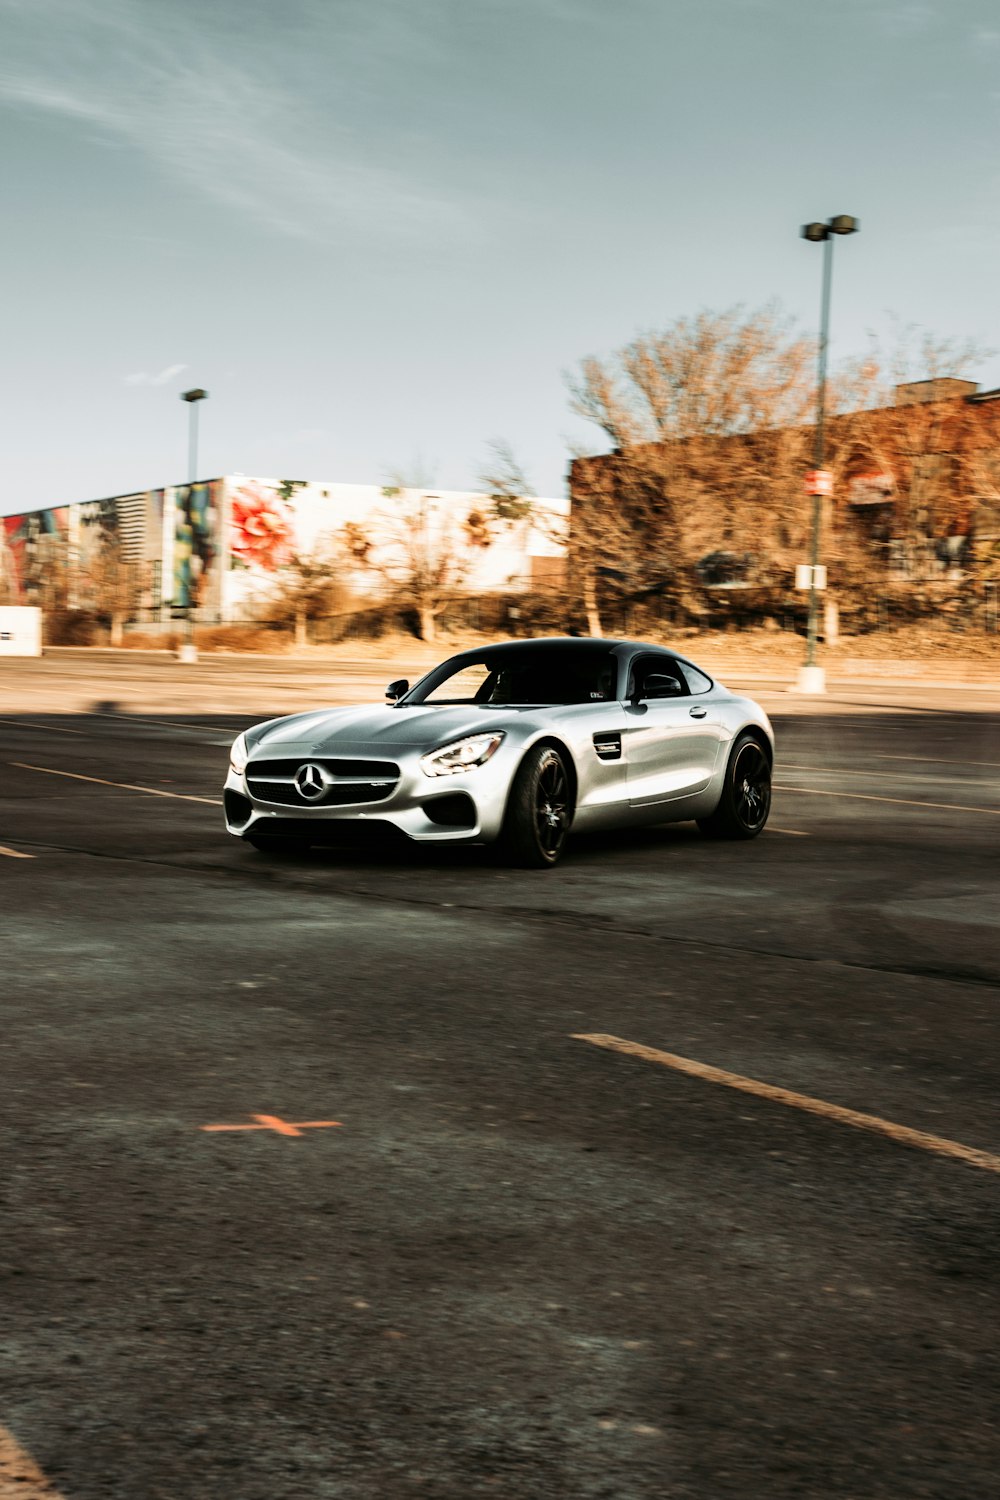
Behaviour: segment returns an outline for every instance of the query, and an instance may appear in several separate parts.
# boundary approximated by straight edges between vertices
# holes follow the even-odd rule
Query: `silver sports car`
[[[251,726],[234,741],[224,795],[227,829],[259,850],[276,852],[341,841],[346,833],[392,827],[416,842],[499,843],[509,859],[526,866],[551,866],[558,860],[569,833],[693,819],[710,836],[748,840],[764,829],[770,806],[774,735],[767,716],[752,700],[730,692],[686,659],[658,646],[620,640],[555,638],[497,644],[460,653],[429,672],[411,687],[405,679],[389,684],[386,705],[321,709]]]

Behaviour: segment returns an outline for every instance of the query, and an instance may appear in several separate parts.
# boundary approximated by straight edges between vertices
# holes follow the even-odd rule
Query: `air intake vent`
[[[605,761],[620,760],[622,753],[621,736],[619,732],[608,732],[594,735],[593,740],[596,753],[600,759]]]

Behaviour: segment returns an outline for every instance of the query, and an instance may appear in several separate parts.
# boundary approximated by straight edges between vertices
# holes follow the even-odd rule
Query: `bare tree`
[[[747,556],[758,571],[773,568],[786,551],[801,544],[801,476],[806,463],[812,346],[770,307],[746,314],[741,308],[678,319],[665,330],[640,336],[608,360],[586,359],[570,384],[574,410],[602,430],[613,452],[598,459],[576,458],[573,463],[571,556],[592,633],[600,633],[600,599],[610,596],[633,602],[656,597],[697,615],[701,590],[696,564],[706,553],[723,549]]]
[[[525,520],[532,516],[534,492],[508,441],[497,437],[488,444],[488,456],[480,472],[479,479],[484,491],[489,495],[494,516],[500,522],[509,523]]]
[[[657,595],[696,617],[707,594],[706,565],[724,558],[771,609],[789,590],[793,564],[806,558],[810,519],[801,479],[812,465],[815,424],[814,342],[799,335],[772,307],[759,312],[702,313],[636,339],[609,360],[587,359],[571,385],[575,410],[602,429],[612,453],[573,461],[572,555],[592,632],[599,630],[602,599],[639,600]],[[908,330],[886,352],[874,344],[866,357],[835,373],[829,385],[825,464],[833,471],[836,500],[826,506],[823,549],[838,595],[860,610],[895,571],[908,579],[940,573],[940,559],[977,556],[968,539],[995,526],[999,472],[990,472],[1000,444],[1000,402],[985,406],[966,399],[975,387],[953,377],[986,352],[973,346]]]
[[[293,620],[295,647],[302,648],[309,644],[309,623],[336,614],[343,603],[345,592],[341,577],[343,558],[337,544],[320,542],[311,551],[294,551],[276,573],[266,608],[267,616],[273,620]]]
[[[466,578],[471,560],[467,538],[462,536],[457,518],[444,509],[436,494],[420,484],[412,486],[399,479],[383,487],[382,494],[388,504],[378,519],[379,540],[368,561],[382,576],[391,597],[400,607],[412,609],[417,619],[419,637],[427,642],[436,639],[438,620]]]
[[[141,590],[138,567],[126,557],[122,539],[115,530],[101,528],[88,552],[86,577],[81,580],[83,599],[97,615],[105,617],[109,627],[110,646],[122,646],[125,623],[136,610]]]

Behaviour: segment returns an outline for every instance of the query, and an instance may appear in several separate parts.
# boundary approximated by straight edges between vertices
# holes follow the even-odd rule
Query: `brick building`
[[[575,460],[570,467],[571,559],[576,579],[605,598],[646,602],[658,594],[675,600],[700,594],[713,609],[741,594],[756,612],[772,612],[791,597],[795,563],[807,561],[812,507],[803,490],[803,474],[813,466],[814,427],[756,430],[675,443],[641,443],[632,448]],[[833,497],[824,504],[822,554],[845,601],[872,588],[926,590],[965,579],[973,589],[1000,577],[1000,389],[980,391],[972,381],[936,379],[898,385],[891,406],[833,414],[827,421],[825,466],[833,473]]]

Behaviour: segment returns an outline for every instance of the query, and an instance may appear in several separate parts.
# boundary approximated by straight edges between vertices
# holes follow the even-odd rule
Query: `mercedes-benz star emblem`
[[[327,787],[327,781],[320,766],[312,763],[306,763],[299,768],[295,775],[295,784],[302,798],[309,801],[318,801],[325,794]]]

